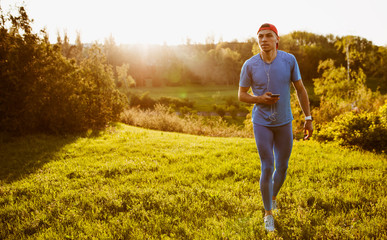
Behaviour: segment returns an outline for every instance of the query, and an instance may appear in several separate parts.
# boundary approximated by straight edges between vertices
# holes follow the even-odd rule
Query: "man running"
[[[274,231],[274,220],[272,211],[276,209],[276,198],[279,191],[285,180],[290,156],[293,144],[292,121],[293,119],[290,102],[290,83],[292,83],[297,93],[299,102],[305,116],[305,122],[304,127],[305,135],[304,139],[308,139],[312,136],[313,128],[308,95],[302,81],[300,72],[296,58],[291,54],[278,50],[279,39],[278,32],[275,26],[271,24],[265,23],[258,29],[258,42],[261,52],[247,60],[244,64],[241,71],[238,95],[239,100],[243,102],[254,104],[252,112],[252,119],[255,139],[261,163],[261,167],[260,188],[265,211],[264,223],[266,231]],[[251,87],[252,95],[248,92]]]

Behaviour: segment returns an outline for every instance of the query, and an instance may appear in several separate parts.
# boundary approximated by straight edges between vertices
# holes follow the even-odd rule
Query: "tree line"
[[[192,84],[218,84],[237,85],[239,81],[239,75],[242,64],[249,58],[260,51],[256,38],[249,39],[244,42],[222,42],[218,43],[210,42],[203,44],[185,44],[176,46],[160,45],[145,46],[137,45],[117,45],[112,36],[105,40],[103,47],[109,64],[113,66],[122,66],[127,64],[127,69],[132,78],[132,86],[168,86]],[[377,46],[367,39],[355,36],[349,36],[341,37],[330,35],[325,36],[307,32],[296,31],[281,37],[279,49],[292,53],[297,58],[304,82],[312,84],[314,79],[321,75],[317,70],[320,62],[329,59],[335,60],[335,66],[347,66],[348,61],[352,70],[363,69],[368,81],[372,81],[373,85],[379,86],[381,91],[387,91],[387,47]]]

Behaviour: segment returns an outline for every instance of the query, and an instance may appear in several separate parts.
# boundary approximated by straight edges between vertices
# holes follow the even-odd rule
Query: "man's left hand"
[[[304,124],[304,140],[308,140],[312,136],[313,132],[313,124],[311,120],[306,120]]]

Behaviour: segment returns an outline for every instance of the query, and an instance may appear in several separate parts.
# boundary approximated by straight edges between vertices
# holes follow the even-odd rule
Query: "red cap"
[[[266,23],[262,25],[261,26],[258,31],[257,34],[262,30],[271,30],[276,33],[277,37],[278,35],[279,37],[277,29],[274,25],[267,23]]]
[[[272,24],[268,23],[263,23],[265,24],[262,24],[257,33],[258,35],[260,31],[263,30],[271,30],[276,33],[276,34],[279,39],[278,31],[276,27]],[[278,44],[277,42],[276,47],[278,50]]]

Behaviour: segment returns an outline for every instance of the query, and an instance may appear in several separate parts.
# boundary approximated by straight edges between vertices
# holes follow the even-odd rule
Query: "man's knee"
[[[278,174],[280,176],[286,176],[288,167],[287,165],[285,166],[277,167],[275,170],[277,175]]]
[[[261,169],[262,173],[262,175],[261,173],[263,179],[261,180],[266,181],[270,181],[271,179],[271,177],[274,171],[274,167],[272,166],[268,166],[270,167],[265,167]]]

